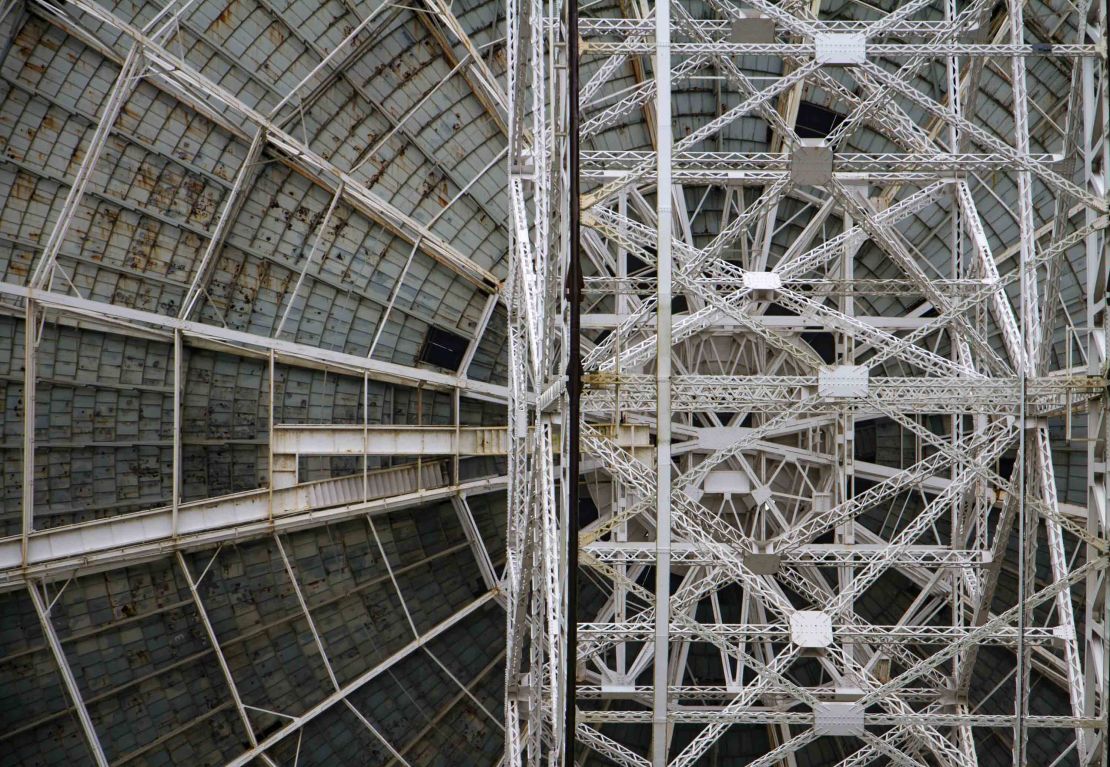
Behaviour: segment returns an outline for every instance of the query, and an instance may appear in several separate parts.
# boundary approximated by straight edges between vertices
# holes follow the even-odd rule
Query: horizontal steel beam
[[[896,713],[869,713],[864,716],[864,726],[887,727],[892,726],[931,727],[1014,728],[1016,716],[1012,714],[991,715],[985,714]],[[773,724],[802,726],[814,724],[814,714],[810,712],[785,712],[766,709],[752,709],[736,711],[703,709],[687,709],[669,712],[668,720],[677,724],[712,723],[763,725]],[[1066,716],[1027,715],[1022,717],[1022,726],[1032,728],[1073,728],[1096,729],[1106,726],[1102,719]],[[652,721],[652,711],[587,710],[579,713],[580,721],[592,724],[646,724]]]
[[[857,393],[838,395],[822,394],[820,376],[732,376],[680,375],[673,378],[672,407],[678,412],[752,410],[762,412],[784,412],[805,403],[809,415],[825,412],[872,412],[881,406],[894,407],[904,413],[943,414],[978,413],[1016,416],[1024,405],[1028,415],[1045,414],[1063,408],[1082,406],[1087,398],[1097,396],[1106,385],[1105,379],[1084,376],[1072,378],[1052,377],[1026,378],[1024,400],[1020,377],[970,379],[955,377],[868,377],[866,386]],[[612,412],[619,398],[621,410],[654,412],[656,397],[652,377],[644,375],[597,373],[584,376],[583,411],[589,413]]]
[[[364,455],[491,456],[506,455],[509,447],[507,427],[402,426],[380,425],[361,426],[353,425],[324,424],[320,425],[274,425],[272,451],[276,455]]]
[[[887,544],[813,544],[798,547],[782,555],[780,563],[787,566],[861,566],[884,558]],[[893,559],[892,564],[901,566],[978,568],[987,565],[992,557],[989,551],[947,549],[939,546],[908,546]],[[656,554],[652,542],[624,541],[597,541],[582,547],[582,551],[598,562],[606,564],[653,564]],[[694,543],[679,541],[672,543],[671,560],[673,565],[710,566],[717,562],[713,552]]]
[[[920,285],[910,280],[897,278],[871,278],[839,279],[831,277],[792,277],[782,280],[782,284],[800,293],[827,296],[854,295],[897,295],[918,297],[922,294]],[[591,276],[584,278],[583,293],[589,295],[609,295],[616,292],[625,295],[651,296],[654,292],[655,278],[650,275],[638,275],[632,277]],[[932,281],[932,289],[943,294],[955,296],[973,296],[984,292],[984,282],[977,279],[940,279]],[[744,276],[722,276],[714,276],[710,281],[713,285],[738,289],[747,286]],[[788,321],[799,319],[786,316],[752,314],[751,320]],[[735,322],[726,313],[718,311],[712,322],[729,323]],[[642,321],[645,327],[654,327],[654,317],[646,316]],[[583,323],[589,317],[609,317],[613,315],[583,314]],[[674,316],[680,320],[684,315],[680,313]]]
[[[721,312],[717,317],[702,329],[708,335],[731,334],[741,331],[753,324],[783,332],[800,332],[817,329],[821,329],[825,326],[818,320],[800,316],[754,315],[744,323]],[[927,325],[932,319],[927,317],[899,317],[861,316],[857,315],[854,319],[874,327],[898,330],[912,330]],[[628,320],[628,316],[609,313],[592,313],[581,315],[581,327],[585,330],[613,329],[619,327]],[[639,330],[653,330],[655,326],[654,317],[646,317]]]
[[[938,153],[934,154],[837,152],[832,155],[832,169],[850,172],[887,171],[892,164],[907,170],[948,170],[977,171],[1008,170],[1013,167],[1013,159],[1005,155],[988,153],[978,154],[958,154]],[[710,170],[767,170],[790,171],[791,153],[751,152],[721,152],[687,151],[674,154],[673,168],[677,171]],[[583,171],[606,170],[635,170],[653,157],[653,153],[643,150],[594,150],[582,152],[581,167]],[[1036,154],[1028,157],[1031,162],[1054,163],[1064,159],[1058,154]]]
[[[1099,45],[1069,44],[1039,45],[953,43],[901,44],[867,44],[866,53],[868,60],[880,58],[908,58],[927,57],[939,59],[951,56],[978,58],[1017,58],[1049,56],[1059,58],[1098,57],[1105,49]],[[719,54],[729,56],[744,55],[748,56],[813,57],[817,51],[813,43],[779,43],[757,44],[709,41],[675,43],[670,46],[675,55]],[[642,55],[655,52],[654,41],[645,42],[634,40],[615,42],[588,40],[581,44],[583,53],[607,55]]]
[[[368,472],[365,486],[363,474],[302,484],[283,489],[262,489],[180,504],[175,535],[173,528],[173,508],[167,507],[31,532],[28,541],[28,561],[21,562],[21,537],[0,538],[0,589],[16,586],[31,578],[51,580],[82,572],[110,569],[157,557],[176,550],[201,548],[224,542],[246,540],[284,531],[330,524],[357,516],[381,514],[452,498],[457,495],[474,495],[504,489],[505,477],[486,478],[453,485],[448,484],[446,462],[424,463],[418,476],[415,464]]]
[[[501,403],[507,401],[507,387],[470,380],[461,376],[371,359],[365,357],[229,329],[104,302],[86,299],[55,292],[34,291],[21,286],[0,282],[0,294],[25,299],[32,298],[38,306],[74,316],[86,317],[98,322],[109,320],[146,330],[153,328],[168,331],[180,330],[186,340],[197,339],[235,348],[244,347],[271,351],[282,360],[297,364],[320,366],[361,375],[365,373],[375,380],[444,389],[458,388],[465,396]]]
[[[926,155],[914,154],[878,154],[834,153],[830,172],[833,178],[843,184],[895,185],[964,178],[975,173],[988,174],[1013,168],[1014,158],[998,154],[954,155],[942,153]],[[686,152],[675,159],[672,175],[674,183],[705,185],[770,185],[791,180],[791,155],[782,153]],[[596,151],[583,153],[582,178],[605,182],[633,175],[647,183],[654,183],[654,173],[641,168],[652,155],[642,151]],[[1059,154],[1030,155],[1025,162],[1050,166],[1063,159]]]
[[[947,644],[965,638],[974,629],[963,627],[919,625],[876,626],[837,625],[833,629],[833,640],[846,643],[884,645],[898,644],[915,645]],[[692,642],[706,642],[705,634],[730,642],[747,641],[786,643],[791,642],[791,627],[785,624],[722,624],[698,623],[696,630],[685,623],[674,623],[670,628],[671,639]],[[590,642],[648,641],[652,638],[653,624],[645,622],[622,623],[579,623],[580,654]],[[1028,627],[1024,633],[1024,643],[1032,645],[1044,645],[1063,641],[1064,635],[1054,627]],[[976,641],[981,644],[1009,646],[1017,646],[1020,632],[1014,627],[1004,627],[993,633],[978,637]]]
[[[796,18],[790,18],[790,27],[783,27],[784,33],[791,31],[795,24],[809,36],[820,34],[859,34],[869,38],[879,36],[901,37],[910,36],[936,36],[954,32],[971,32],[979,29],[978,14],[968,14],[952,20],[918,20],[903,17],[895,20],[888,17],[877,20],[806,18],[803,22]],[[611,35],[653,37],[656,31],[653,18],[617,17],[601,18],[584,18],[579,21],[579,29],[582,36]],[[693,18],[685,20],[686,26],[706,36],[721,37],[729,34],[732,27],[731,18],[727,16],[720,19]]]
[[[708,701],[719,700],[732,701],[743,688],[738,685],[704,685],[685,684],[668,686],[668,695],[672,701],[677,702],[686,699],[690,701]],[[651,686],[615,684],[603,682],[601,684],[579,685],[576,690],[580,699],[597,700],[618,697],[645,701],[650,700]],[[940,690],[929,687],[903,688],[902,694],[905,699],[917,701],[933,701],[945,694]],[[789,694],[789,688],[771,682],[759,685],[764,691],[764,700],[772,700]],[[835,701],[841,697],[841,692],[834,688],[812,688],[811,691],[815,699],[822,700]]]

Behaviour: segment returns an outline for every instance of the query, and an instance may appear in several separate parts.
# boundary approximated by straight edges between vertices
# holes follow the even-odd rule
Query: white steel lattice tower
[[[977,765],[985,738],[1009,744],[1015,765],[1040,763],[1047,743],[1060,764],[1105,765],[1107,696],[1107,153],[1106,10],[1097,3],[1060,3],[1031,16],[1026,4],[927,0],[859,6],[762,0],[618,4],[595,12],[513,0],[508,6],[513,241],[509,595],[508,764],[558,763],[567,739],[585,763],[686,767],[732,756],[750,765],[821,764]],[[1087,498],[1068,496],[1057,453],[1084,456]],[[1046,66],[1064,86],[1050,115],[1040,103]],[[1051,712],[1033,699],[1036,686],[1050,687],[1064,704]],[[577,489],[598,514],[575,523]],[[581,297],[573,287],[575,258],[584,274]],[[572,363],[581,344],[581,386]],[[1003,666],[998,685],[981,681]]]
[[[509,190],[511,217],[509,275],[505,290],[508,304],[510,376],[509,431],[509,506],[505,580],[507,606],[506,761],[509,765],[550,763],[560,757],[564,734],[566,648],[567,464],[556,467],[555,454],[567,455],[565,435],[556,428],[567,405],[565,378],[569,350],[566,340],[569,319],[564,288],[568,281],[569,181],[568,111],[565,25],[544,23],[551,15],[550,5],[532,0],[509,0],[507,32],[509,115]]]

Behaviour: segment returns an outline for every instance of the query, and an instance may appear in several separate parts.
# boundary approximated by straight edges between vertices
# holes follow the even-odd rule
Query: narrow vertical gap
[[[568,189],[569,259],[566,290],[569,309],[567,380],[568,412],[567,491],[567,527],[566,672],[564,752],[564,766],[571,767],[575,764],[576,724],[577,620],[580,438],[579,430],[581,377],[580,310],[582,276],[580,265],[579,122],[579,101],[578,0],[567,0],[568,118]]]

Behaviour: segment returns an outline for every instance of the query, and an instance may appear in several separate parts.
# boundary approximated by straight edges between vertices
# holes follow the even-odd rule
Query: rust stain
[[[12,189],[12,196],[17,199],[28,201],[32,199],[35,187],[33,180],[28,176],[21,173],[16,176]]]
[[[165,260],[158,256],[165,253],[165,249],[158,247],[158,240],[161,224],[155,221],[147,221],[137,232],[134,241],[134,249],[131,254],[133,268],[146,272],[157,271],[162,272],[165,268],[156,268]]]
[[[110,240],[115,226],[118,222],[120,211],[114,208],[104,206],[97,211],[98,215],[94,219],[92,223],[98,227],[99,231],[97,235],[98,239],[105,242]],[[94,260],[100,260],[101,254],[90,254]],[[92,251],[88,247],[86,251]]]
[[[366,183],[368,187],[376,187],[386,172],[386,166],[384,165],[379,165],[379,169],[367,178]],[[371,164],[378,165],[376,160]]]
[[[135,178],[136,185],[147,191],[152,191],[156,181],[155,177],[152,175],[150,167],[144,162],[138,169]]]
[[[179,179],[173,177],[173,173],[164,172],[162,178],[155,185],[151,192],[151,202],[158,208],[164,210],[168,210],[171,206],[175,197]]]
[[[337,241],[342,233],[349,225],[348,221],[344,219],[336,222],[332,227],[331,238],[333,241]]]
[[[198,195],[191,206],[189,217],[195,220],[202,224],[206,224],[213,219],[216,209],[216,201],[211,193],[206,190],[204,193]]]
[[[200,197],[204,190],[204,184],[201,180],[191,176],[188,176],[185,182],[184,186],[191,199],[195,200]]]
[[[214,28],[225,25],[229,25],[233,18],[233,8],[235,4],[235,0],[231,0],[225,8],[218,15],[212,24],[210,28]]]
[[[200,145],[207,139],[208,133],[205,128],[206,122],[199,120],[189,120],[186,125],[185,133],[183,138],[182,145],[186,148],[193,148],[188,138]]]

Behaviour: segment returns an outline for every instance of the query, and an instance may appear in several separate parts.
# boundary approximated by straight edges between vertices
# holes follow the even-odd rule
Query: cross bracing
[[[1096,764],[1105,743],[1105,284],[1105,12],[1094,3],[677,3],[660,17],[649,3],[582,4],[574,35],[564,5],[463,0],[410,4],[187,0],[129,3],[0,2],[0,393],[6,404],[0,428],[0,684],[5,700],[0,747],[13,763],[510,764],[573,758],[579,764]],[[835,151],[797,168],[799,140],[817,135]],[[830,615],[828,646],[800,646],[792,620],[824,637],[823,618]]]
[[[522,331],[570,345],[562,456],[580,458],[577,485],[589,502],[568,509],[566,651],[545,622],[520,625],[516,641],[546,642],[529,664],[509,668],[528,684],[530,711],[566,694],[568,715],[507,746],[511,763],[538,764],[561,752],[584,763],[632,765],[757,764],[1103,764],[1105,748],[1107,519],[1105,515],[1106,237],[1105,11],[1092,4],[910,2],[873,5],[706,2],[510,6],[509,30],[523,50],[514,74],[532,83],[514,105],[542,145],[510,142],[510,164],[521,174],[514,254],[526,274],[539,247],[555,248],[569,235],[570,308],[555,325],[521,292]],[[563,689],[535,690],[549,650],[574,654]],[[553,179],[572,211],[524,193]],[[1085,454],[1083,481],[1071,487],[1061,456]],[[546,392],[557,381],[534,367],[527,391]],[[523,53],[528,40],[546,45],[547,68]],[[552,514],[518,483],[533,520]],[[532,578],[553,579],[536,558]],[[563,92],[577,109],[563,118]]]

